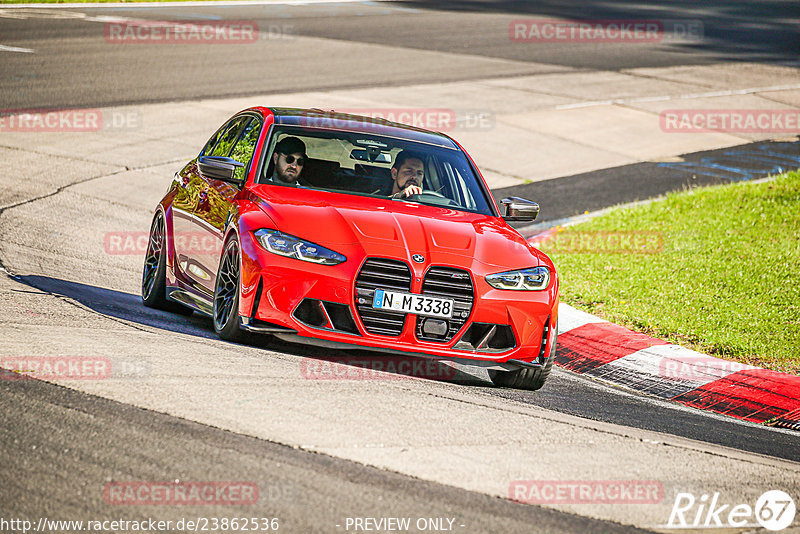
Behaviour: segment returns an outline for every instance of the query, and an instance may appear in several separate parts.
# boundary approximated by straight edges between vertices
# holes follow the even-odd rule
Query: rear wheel
[[[549,375],[551,371],[555,357],[557,341],[557,325],[552,329],[553,337],[550,351],[543,365],[538,368],[521,368],[513,371],[488,370],[491,381],[497,386],[521,389],[534,390],[541,389]]]
[[[219,265],[215,287],[213,306],[213,313],[214,329],[220,338],[227,341],[239,342],[244,340],[244,334],[239,325],[239,317],[240,255],[238,242],[234,237],[226,245]]]
[[[163,310],[184,315],[192,315],[192,310],[178,303],[166,299],[166,253],[165,226],[163,216],[159,213],[154,219],[151,227],[149,240],[143,269],[141,294],[143,304],[147,307]]]

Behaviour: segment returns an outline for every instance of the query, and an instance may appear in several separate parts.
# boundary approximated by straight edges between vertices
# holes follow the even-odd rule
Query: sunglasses
[[[287,163],[287,164],[291,164],[295,162],[296,159],[296,161],[298,166],[303,166],[305,161],[304,157],[300,156],[301,157],[296,157],[292,155],[285,155],[284,153],[284,157]]]

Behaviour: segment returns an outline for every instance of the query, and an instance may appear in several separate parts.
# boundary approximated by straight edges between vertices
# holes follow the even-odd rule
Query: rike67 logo
[[[794,501],[786,492],[779,490],[771,490],[762,494],[756,501],[754,506],[744,503],[736,504],[726,503],[720,499],[720,495],[717,491],[713,495],[703,494],[698,500],[692,493],[677,493],[666,527],[683,529],[687,528],[740,527],[762,527],[771,531],[780,531],[791,525],[795,517],[796,509]]]

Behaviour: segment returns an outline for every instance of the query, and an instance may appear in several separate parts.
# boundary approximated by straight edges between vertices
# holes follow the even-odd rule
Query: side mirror
[[[505,208],[504,220],[509,221],[532,221],[537,218],[540,209],[538,203],[519,197],[511,197],[500,200]]]
[[[234,176],[236,168],[240,168],[245,166],[244,164],[228,157],[212,156],[201,156],[198,161],[198,165],[199,173],[205,178],[218,180],[233,184],[240,188],[244,185],[242,180],[235,179]]]

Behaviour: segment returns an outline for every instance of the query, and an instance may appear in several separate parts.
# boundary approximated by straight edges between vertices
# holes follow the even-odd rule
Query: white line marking
[[[5,45],[0,45],[0,51],[16,52],[27,53],[34,53],[34,51],[35,50],[26,48],[9,46]]]
[[[695,93],[671,96],[656,96],[640,97],[624,99],[616,99],[597,101],[593,101],[559,105],[554,109],[561,110],[610,105],[672,100],[704,98],[740,95],[758,93],[800,89],[800,84],[790,84],[788,85],[772,86],[730,90],[713,91],[702,93]]]
[[[583,311],[575,308],[560,301],[558,311],[558,333],[562,334],[584,325],[592,323],[607,323],[609,322]]]
[[[227,0],[223,1],[150,2],[122,3],[70,3],[48,4],[37,3],[23,4],[0,4],[0,9],[29,8],[54,8],[58,9],[79,8],[127,8],[164,7],[178,7],[241,6],[264,5],[301,5],[324,4],[337,4],[383,2],[390,2],[396,0]]]
[[[740,371],[758,369],[757,367],[733,361],[716,358],[673,344],[651,346],[605,364],[589,371],[593,375],[615,382],[620,373],[628,375],[627,385],[633,389],[648,391],[655,389],[657,396],[659,390],[671,397],[721,379]]]
[[[43,19],[67,19],[84,18],[87,16],[83,13],[63,10],[29,9],[15,9],[13,10],[8,9],[4,10],[0,10],[0,17],[5,18],[13,18],[26,19],[30,18]]]

